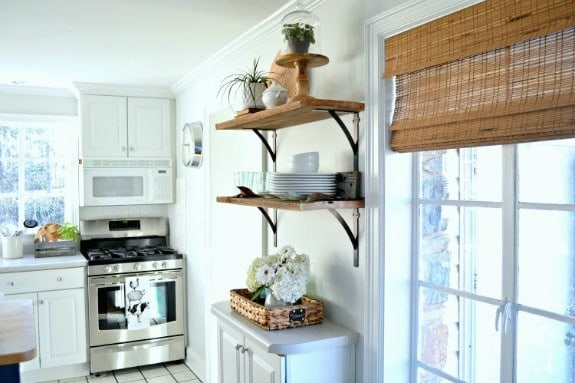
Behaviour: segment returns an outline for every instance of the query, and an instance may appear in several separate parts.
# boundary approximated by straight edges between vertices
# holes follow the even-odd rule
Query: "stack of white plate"
[[[308,195],[317,192],[330,195],[336,194],[336,186],[335,173],[283,173],[271,172],[268,185],[269,191],[273,194],[296,196],[303,195]]]

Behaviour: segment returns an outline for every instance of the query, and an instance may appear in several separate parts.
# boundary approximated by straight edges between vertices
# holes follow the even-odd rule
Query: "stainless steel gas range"
[[[80,222],[81,241],[80,246],[82,254],[87,258],[90,354],[90,369],[93,373],[181,359],[185,358],[186,335],[184,290],[185,286],[182,255],[168,246],[168,222],[163,217],[114,220],[88,220]]]

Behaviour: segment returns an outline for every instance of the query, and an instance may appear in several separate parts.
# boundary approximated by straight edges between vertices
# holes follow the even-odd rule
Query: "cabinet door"
[[[240,349],[243,345],[243,335],[237,330],[218,321],[218,367],[219,383],[243,383],[243,359],[244,355],[240,352]]]
[[[24,294],[17,294],[7,295],[3,298],[7,300],[27,299],[33,301],[33,305],[35,324],[36,347],[37,353],[36,357],[26,362],[20,363],[20,370],[25,371],[32,370],[40,368],[39,357],[40,353],[39,348],[39,344],[38,327],[39,323],[38,319],[37,300],[37,293],[26,293]]]
[[[38,292],[38,315],[39,319],[40,355],[42,367],[52,367],[87,362],[87,342],[84,289],[71,289],[43,292]]]
[[[171,121],[170,100],[166,99],[146,98],[134,98],[130,97],[128,100],[128,149],[130,157],[172,157],[171,148]]]
[[[127,102],[125,97],[90,95],[86,95],[81,97],[82,129],[82,153],[84,158],[105,157],[118,158],[127,156],[127,115],[126,106]]]
[[[281,369],[282,357],[269,353],[247,337],[245,338],[244,344],[247,350],[245,353],[245,371],[246,383],[284,383],[283,378],[281,375]]]

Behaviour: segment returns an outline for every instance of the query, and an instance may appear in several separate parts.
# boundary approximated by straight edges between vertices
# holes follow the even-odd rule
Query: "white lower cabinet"
[[[228,301],[212,304],[212,312],[217,318],[218,366],[218,383],[355,383],[355,346],[358,336],[357,332],[327,320],[322,324],[283,330],[268,331],[261,329],[230,309]]]
[[[85,288],[85,268],[72,268],[37,271],[6,273],[0,275],[0,292],[6,294],[5,299],[28,299],[33,301],[36,329],[37,357],[21,364],[21,372],[30,372],[39,377],[30,379],[36,381],[42,377],[42,371],[54,371],[53,367],[58,367],[82,364],[87,362],[87,346]],[[42,291],[47,288],[51,290]]]
[[[244,336],[239,330],[218,322],[219,376],[219,383],[275,383],[286,382],[281,373],[281,368],[284,357],[269,353],[248,337]]]

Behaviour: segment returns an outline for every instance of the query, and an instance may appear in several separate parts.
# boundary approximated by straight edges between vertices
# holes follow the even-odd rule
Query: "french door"
[[[463,382],[538,382],[575,383],[575,140],[561,140],[537,143],[425,152],[418,153],[415,214],[417,225],[415,231],[414,281],[413,340],[413,381],[424,383]]]

